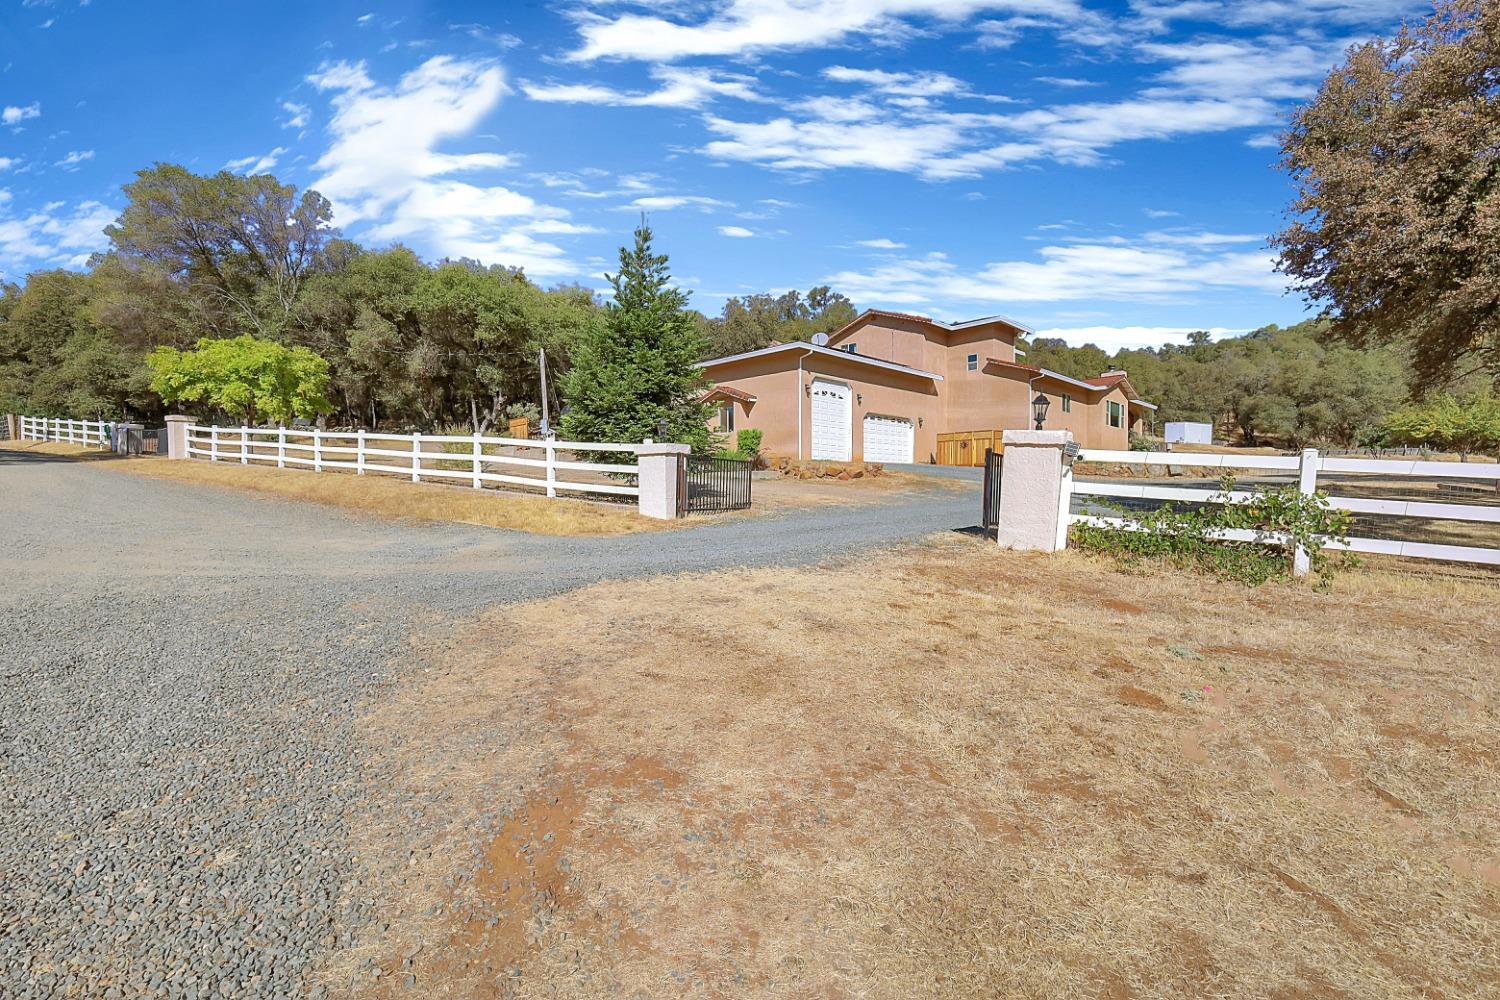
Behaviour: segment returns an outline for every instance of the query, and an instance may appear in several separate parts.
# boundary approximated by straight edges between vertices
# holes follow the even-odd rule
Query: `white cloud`
[[[260,156],[253,155],[229,161],[225,164],[224,169],[234,172],[249,175],[266,173],[278,163],[280,157],[289,150],[285,147],[277,147],[268,153]]]
[[[0,157],[0,171],[7,170],[13,167],[18,161],[13,158],[5,157]]]
[[[43,266],[82,266],[91,252],[104,249],[108,242],[102,230],[115,221],[117,213],[97,201],[85,201],[68,210],[61,202],[48,203],[42,210],[15,216],[4,213],[12,201],[9,197],[0,198],[0,279],[16,280],[28,271]]]
[[[282,103],[281,108],[290,115],[282,124],[282,128],[293,128],[300,129],[306,127],[310,119],[310,108],[306,105],[294,102],[288,101]]]
[[[979,11],[994,11],[1032,18],[1041,23],[1081,24],[1093,18],[1073,0],[731,0],[709,9],[709,15],[697,23],[684,23],[655,15],[630,12],[611,17],[595,13],[577,15],[584,44],[569,57],[580,62],[604,58],[629,58],[663,63],[688,57],[739,55],[775,49],[792,49],[833,45],[858,34],[877,39],[901,38],[913,34],[912,19],[933,19],[954,27]]]
[[[718,227],[718,232],[724,236],[734,238],[750,238],[756,235],[754,231],[743,227],[730,225]]]
[[[686,207],[693,207],[705,211],[721,207],[732,207],[731,203],[705,196],[679,195],[654,195],[636,198],[620,208],[624,210],[655,211],[659,210],[663,211]]]
[[[810,96],[787,102],[781,114],[762,122],[721,114],[704,117],[712,138],[699,150],[711,158],[758,163],[781,170],[824,170],[850,167],[911,173],[933,180],[973,177],[992,171],[1041,162],[1088,165],[1105,163],[1113,146],[1141,140],[1162,140],[1272,125],[1281,120],[1286,98],[1305,92],[1310,76],[1321,73],[1327,64],[1327,49],[1272,40],[1261,43],[1200,43],[1140,46],[1139,50],[1148,61],[1170,64],[1150,86],[1120,99],[1062,103],[1009,114],[950,110],[945,103],[975,96],[965,82],[941,72],[872,70],[835,66],[823,71],[826,78],[865,87],[858,96]]]
[[[511,166],[511,158],[496,151],[453,153],[438,150],[443,143],[471,134],[496,107],[507,89],[501,68],[490,60],[437,56],[402,76],[394,86],[376,85],[363,63],[327,65],[308,79],[318,89],[332,94],[331,144],[314,165],[322,174],[311,185],[333,201],[338,225],[364,224],[369,239],[410,241],[432,254],[520,266],[539,278],[577,273],[577,268],[559,246],[536,235],[564,233],[567,212],[497,184],[470,183],[455,176]]]
[[[71,151],[53,165],[70,172],[77,170],[81,164],[95,157],[95,150],[85,150],[83,151]]]
[[[721,96],[750,101],[761,100],[754,87],[754,78],[738,74],[718,73],[700,68],[656,67],[650,73],[660,84],[656,90],[644,92],[626,92],[595,84],[540,84],[523,81],[521,88],[528,98],[539,101],[623,106],[697,108]]]
[[[911,304],[988,304],[1026,302],[1179,302],[1205,292],[1234,289],[1271,293],[1285,291],[1285,280],[1274,272],[1272,255],[1267,251],[1229,249],[1217,234],[1151,234],[1132,239],[1060,243],[1041,247],[1035,259],[997,261],[966,271],[938,252],[921,257],[889,260],[867,270],[848,270],[827,277],[825,281],[859,301],[868,303]]]
[[[1136,47],[1140,55],[1175,64],[1158,78],[1176,92],[1235,100],[1250,95],[1275,99],[1303,99],[1315,92],[1315,85],[1337,61],[1341,47],[1336,43],[1314,45],[1295,43],[1272,36],[1253,41],[1235,40],[1196,41],[1185,43],[1147,43]]]
[[[935,161],[950,154],[965,141],[963,129],[958,124],[939,122],[905,122],[898,120],[860,121],[848,115],[842,119],[825,117],[797,120],[786,116],[763,122],[741,122],[715,116],[705,120],[710,131],[723,137],[706,143],[702,152],[717,159],[764,163],[776,169],[820,170],[842,167],[860,167],[923,174],[943,169],[935,166]]]
[[[25,106],[5,106],[0,112],[0,124],[11,126],[26,120],[39,117],[41,113],[39,101]]]
[[[889,250],[902,249],[906,248],[907,244],[891,240],[887,238],[872,239],[856,241],[856,245],[874,249]]]
[[[1186,345],[1190,334],[1204,329],[1198,328],[1147,326],[1100,326],[1053,328],[1037,330],[1036,338],[1061,339],[1075,347],[1091,343],[1110,353],[1125,349],[1158,348],[1169,344]],[[1249,330],[1220,327],[1206,328],[1212,339],[1241,334]]]
[[[1099,85],[1094,81],[1080,78],[1054,76],[1038,76],[1036,81],[1058,87],[1069,89],[1090,87]]]
[[[833,66],[823,70],[823,76],[834,81],[861,84],[881,93],[902,96],[926,98],[963,95],[969,92],[968,84],[946,73],[935,71],[911,72],[898,72]]]

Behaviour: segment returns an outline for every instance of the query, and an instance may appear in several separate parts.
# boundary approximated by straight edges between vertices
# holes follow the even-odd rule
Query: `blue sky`
[[[373,246],[400,241],[432,260],[447,254],[522,266],[542,284],[574,280],[596,288],[643,209],[697,308],[716,314],[725,296],[830,283],[857,302],[957,319],[1002,312],[1042,332],[1112,348],[1177,341],[1191,328],[1235,331],[1301,319],[1308,310],[1271,269],[1265,238],[1279,226],[1290,188],[1276,167],[1276,132],[1348,45],[1427,9],[1409,0],[1152,0],[1109,4],[1080,0],[683,0],[532,3],[152,3],[115,0],[0,0],[0,277],[16,281],[35,268],[82,265],[123,203],[119,187],[152,161],[179,162],[197,171],[263,171],[328,195],[344,233]]]

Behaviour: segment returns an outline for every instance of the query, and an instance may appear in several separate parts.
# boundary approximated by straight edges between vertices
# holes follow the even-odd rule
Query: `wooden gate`
[[[984,467],[986,450],[992,450],[998,454],[1003,450],[1002,439],[1003,430],[980,430],[941,434],[937,435],[937,465]]]

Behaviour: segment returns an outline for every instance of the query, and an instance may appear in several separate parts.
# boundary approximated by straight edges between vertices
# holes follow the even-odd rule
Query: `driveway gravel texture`
[[[411,825],[437,821],[423,802],[391,802],[389,777],[354,732],[358,718],[411,666],[414,636],[496,605],[544,597],[601,580],[746,565],[807,564],[975,523],[979,499],[946,488],[889,495],[879,501],[704,523],[684,531],[609,538],[551,538],[459,525],[380,521],[317,506],[163,481],[41,455],[0,452],[0,815],[0,996],[209,997],[325,995],[314,971],[333,953],[382,928],[370,872],[353,853],[350,834],[373,809],[398,810]]]

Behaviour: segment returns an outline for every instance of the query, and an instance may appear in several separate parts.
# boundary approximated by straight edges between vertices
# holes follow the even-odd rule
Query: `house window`
[[[1107,401],[1107,418],[1109,426],[1118,428],[1123,426],[1123,408],[1120,403],[1113,401]]]
[[[971,354],[967,356],[967,369],[970,371],[976,371],[978,368],[978,354]]]
[[[848,353],[854,354],[857,353],[857,344],[852,342],[841,347],[840,349]]]
[[[1072,401],[1072,396],[1064,392],[1061,397],[1062,401],[1062,412],[1067,413],[1071,413]]]
[[[732,403],[726,403],[721,405],[719,410],[718,427],[719,431],[730,432],[734,430],[734,407]]]

